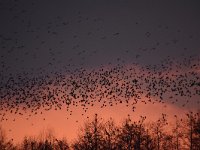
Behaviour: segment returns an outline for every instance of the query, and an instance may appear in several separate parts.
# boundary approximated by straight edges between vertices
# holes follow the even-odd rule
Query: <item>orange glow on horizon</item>
[[[199,107],[193,103],[196,101],[192,102],[191,107],[188,103],[188,107],[181,107],[180,104],[186,102],[180,98],[181,102],[177,103],[176,105],[172,103],[166,99],[161,102],[158,101],[156,97],[151,96],[151,102],[144,96],[148,93],[144,90],[142,95],[141,93],[141,99],[134,105],[135,109],[133,113],[132,106],[131,104],[128,108],[125,101],[121,104],[114,105],[101,108],[103,101],[108,99],[104,99],[100,102],[95,102],[94,107],[88,106],[89,108],[85,113],[81,106],[76,107],[71,105],[69,109],[72,110],[72,115],[66,111],[67,107],[63,105],[61,110],[53,110],[45,111],[41,110],[36,116],[28,110],[24,115],[17,115],[9,113],[7,116],[8,120],[1,123],[1,124],[6,131],[9,139],[13,138],[15,143],[21,142],[24,136],[36,136],[45,129],[50,128],[55,130],[56,136],[60,138],[65,137],[70,141],[74,139],[78,134],[79,128],[84,125],[84,122],[92,118],[96,113],[105,120],[109,119],[111,116],[115,121],[116,123],[120,123],[126,118],[129,113],[132,120],[138,120],[140,116],[147,116],[146,122],[158,120],[162,113],[167,114],[169,121],[173,122],[175,114],[181,118],[185,117],[185,113],[190,110],[194,110]],[[129,75],[133,72],[138,74],[142,73],[147,77],[149,70],[145,70],[137,65],[134,66],[128,65],[121,70],[125,72]],[[175,78],[171,75],[177,73],[172,71],[167,73],[168,78]],[[103,71],[108,70],[113,66],[106,66]],[[135,102],[135,99],[129,100],[129,104]],[[121,84],[125,81],[122,80],[117,83]],[[93,68],[85,71],[90,72]],[[156,77],[159,75],[151,73]],[[185,72],[183,69],[182,71],[180,74]],[[99,71],[99,68],[94,70]],[[132,75],[132,78],[137,77]],[[133,70],[129,70],[131,67]],[[123,74],[119,74],[119,77]],[[124,97],[119,97],[122,99]],[[193,100],[194,98],[190,99]],[[68,75],[65,76],[68,77]],[[42,114],[39,113],[42,112]],[[31,114],[31,116],[28,115]]]
[[[41,115],[31,116],[28,121],[24,117],[13,115],[8,116],[9,120],[1,123],[1,124],[7,133],[8,139],[13,138],[15,143],[21,142],[24,136],[37,136],[42,131],[49,128],[55,130],[55,135],[59,138],[66,137],[70,142],[77,137],[80,127],[84,125],[84,122],[88,120],[87,118],[88,116],[90,121],[96,113],[106,121],[111,117],[112,117],[117,124],[121,123],[127,116],[129,114],[132,120],[138,120],[140,116],[146,116],[147,118],[145,122],[149,122],[156,121],[160,117],[162,113],[167,114],[168,119],[169,123],[174,121],[174,115],[176,115],[180,118],[184,118],[186,113],[190,110],[186,109],[180,108],[174,105],[170,104],[165,104],[166,106],[164,109],[163,104],[159,103],[149,103],[145,104],[142,102],[138,102],[136,106],[135,112],[132,112],[131,108],[123,104],[118,105],[113,108],[107,107],[102,109],[99,105],[95,105],[93,109],[89,109],[87,113],[83,117],[81,108],[73,108],[73,112],[72,116],[66,113],[66,110],[64,109],[56,111],[52,110],[45,112]],[[15,118],[15,121],[12,120]],[[45,120],[42,119],[45,118]]]

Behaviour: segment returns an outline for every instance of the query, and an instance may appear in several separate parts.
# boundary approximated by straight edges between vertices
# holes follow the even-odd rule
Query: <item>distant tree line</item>
[[[180,119],[175,115],[175,124],[171,125],[167,120],[167,116],[163,113],[161,118],[152,123],[145,123],[146,117],[141,116],[138,121],[132,121],[129,116],[123,121],[121,125],[117,125],[112,118],[106,121],[105,121],[96,114],[93,119],[93,120],[85,122],[84,126],[81,128],[77,138],[73,142],[69,144],[66,139],[57,139],[54,135],[52,130],[48,130],[41,134],[37,138],[33,137],[24,137],[23,141],[18,145],[14,145],[12,141],[6,141],[6,135],[1,126],[0,129],[0,150],[67,150],[71,149],[76,150],[200,150],[200,114],[198,113],[188,112],[186,119]]]

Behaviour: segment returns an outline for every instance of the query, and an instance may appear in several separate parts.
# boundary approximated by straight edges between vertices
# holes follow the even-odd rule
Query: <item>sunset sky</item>
[[[187,111],[197,111],[200,107],[200,21],[200,2],[196,0],[191,1],[181,0],[167,0],[163,1],[155,0],[66,0],[0,0],[0,120],[0,124],[6,131],[8,138],[13,138],[15,142],[20,142],[24,136],[37,135],[45,129],[50,128],[54,130],[56,135],[60,137],[64,136],[70,141],[76,137],[80,127],[96,113],[105,120],[112,117],[118,123],[122,122],[124,118],[130,115],[132,119],[137,119],[141,116],[147,116],[146,122],[158,119],[163,113],[168,115],[169,121],[173,122],[174,114],[183,117]],[[125,92],[134,91],[140,96],[138,97],[128,95],[128,105]],[[48,103],[42,94],[51,96],[53,92],[53,103]],[[94,94],[96,99],[82,97],[83,93],[90,96]],[[121,94],[111,90],[117,88],[124,90]],[[99,101],[101,94],[106,91],[108,95]],[[40,105],[39,109],[32,112],[30,111]],[[79,98],[73,97],[74,92]],[[70,101],[69,107],[67,103],[69,97]],[[49,105],[53,106],[48,111]],[[54,94],[57,88],[58,94]],[[108,70],[109,76],[105,75]],[[111,100],[113,106],[109,105]],[[84,102],[86,106],[81,106]],[[146,97],[149,93],[150,98]],[[174,89],[178,90],[177,94]],[[20,99],[24,100],[20,103]]]

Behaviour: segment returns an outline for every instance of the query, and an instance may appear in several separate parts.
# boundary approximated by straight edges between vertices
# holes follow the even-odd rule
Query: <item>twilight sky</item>
[[[2,0],[0,4],[0,16],[1,20],[0,29],[1,49],[0,53],[1,57],[1,70],[4,70],[3,74],[27,71],[33,71],[41,67],[46,70],[60,70],[69,63],[73,66],[97,66],[100,64],[106,64],[109,62],[116,63],[116,59],[120,58],[127,63],[132,62],[136,62],[148,64],[151,63],[158,63],[169,55],[176,59],[180,59],[182,55],[188,56],[199,55],[200,39],[200,33],[199,29],[200,23],[199,17],[200,11],[200,2],[196,0],[192,1],[160,1],[156,0],[146,1],[141,0],[135,1],[104,0],[98,1],[68,1],[64,0],[58,1],[42,1],[36,0],[32,1],[20,0],[13,0],[4,1]],[[3,69],[3,63],[5,66]]]
[[[65,132],[70,132],[68,139],[73,138],[76,133],[70,131],[75,130],[91,115],[98,112],[105,118],[113,117],[119,121],[132,112],[135,116],[140,114],[147,115],[152,119],[162,113],[175,114],[181,114],[188,110],[195,110],[199,108],[199,104],[200,86],[200,57],[200,21],[199,17],[200,11],[200,2],[196,0],[191,1],[187,0],[167,0],[163,1],[157,0],[83,0],[0,0],[0,72],[1,120],[0,124],[6,127],[10,137],[21,138],[26,134],[38,132],[47,127],[59,128],[58,135]],[[70,109],[74,112],[71,116],[66,110],[66,105],[63,104],[62,110],[56,110],[45,111],[47,104],[45,99],[41,100],[37,96],[41,94],[48,94],[56,89],[60,90],[54,101],[66,100],[71,96],[75,103],[79,103],[80,99],[76,100],[70,92],[77,90],[67,89],[62,85],[67,82],[68,86],[74,88],[75,83],[80,86],[86,94],[91,93],[84,89],[84,84],[95,85],[93,93],[102,93],[105,89],[115,87],[119,83],[119,87],[123,88],[123,82],[131,91],[132,81],[139,80],[134,83],[142,86],[135,91],[141,94],[141,98],[137,99],[136,110],[134,114],[132,110],[133,104],[129,107],[119,105],[102,108],[99,102],[94,101],[95,107],[88,106],[86,115],[82,115],[82,106],[74,107],[74,104]],[[106,69],[112,74],[107,78],[114,81],[107,87],[101,83],[106,80],[101,80],[102,76],[97,73],[103,73]],[[161,91],[164,93],[162,99],[154,93],[163,86],[167,91]],[[31,112],[31,108],[40,103],[41,107],[36,111],[43,114],[34,116],[35,111]],[[154,90],[147,91],[150,86],[150,81],[160,85]],[[9,112],[20,107],[24,116]],[[173,84],[183,88],[176,94],[171,87]],[[88,83],[80,77],[88,77],[92,80],[97,81],[94,83]],[[148,91],[152,101],[145,106],[141,101],[148,101]],[[23,98],[23,102],[18,104],[12,108],[11,103],[15,103]],[[126,96],[122,94],[120,98],[123,102],[126,101]],[[120,73],[113,71],[116,66],[123,66],[117,69]],[[48,83],[58,81],[59,85],[57,86]],[[75,93],[84,99],[80,91]],[[31,103],[35,96],[37,98],[36,102]],[[130,68],[135,69],[132,76]],[[120,111],[122,115],[120,117],[116,114]],[[23,125],[27,127],[22,133]],[[180,96],[181,91],[186,93]],[[103,101],[108,101],[107,96]],[[64,95],[60,91],[68,93]],[[129,97],[131,102],[135,100]],[[24,114],[23,106],[26,110]],[[41,85],[38,89],[35,87]],[[28,103],[30,106],[27,110]],[[29,120],[25,119],[30,116]],[[25,89],[23,93],[21,89]],[[173,98],[169,98],[172,94]],[[69,127],[67,131],[66,126]]]

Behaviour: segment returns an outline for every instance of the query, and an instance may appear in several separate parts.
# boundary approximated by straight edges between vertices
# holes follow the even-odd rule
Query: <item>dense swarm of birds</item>
[[[103,31],[103,25],[104,19],[100,18],[91,18],[81,14],[80,10],[76,13],[77,17],[72,20],[66,20],[61,16],[54,17],[52,21],[47,22],[40,25],[31,20],[28,16],[32,14],[35,7],[35,2],[26,2],[32,9],[28,10],[20,6],[18,0],[14,0],[12,5],[8,5],[6,1],[0,1],[0,10],[7,14],[9,19],[8,24],[17,22],[24,27],[23,31],[14,30],[7,33],[0,33],[0,47],[3,52],[0,56],[0,63],[1,67],[0,78],[0,121],[6,120],[6,113],[13,113],[23,115],[31,110],[30,116],[34,114],[38,114],[52,109],[59,110],[66,106],[66,110],[72,114],[71,106],[82,106],[85,113],[97,103],[101,103],[102,107],[111,107],[123,103],[135,110],[135,105],[138,101],[146,103],[154,103],[156,102],[165,104],[166,101],[174,104],[176,103],[186,107],[192,98],[197,98],[196,105],[199,105],[200,87],[200,64],[199,56],[182,56],[183,59],[175,61],[171,56],[166,57],[163,61],[158,64],[150,65],[143,65],[136,62],[127,64],[123,58],[119,57],[109,63],[98,66],[91,69],[84,67],[84,62],[89,57],[98,57],[98,50],[90,50],[82,49],[81,45],[79,41],[84,38],[91,39],[96,39],[99,41],[104,41],[112,39],[120,39],[121,32],[117,31],[113,31],[107,36]],[[66,42],[63,37],[63,30],[71,30],[72,26],[86,26],[92,24],[94,28],[89,31],[85,31],[82,33],[70,33],[67,38],[74,42],[71,48],[76,57],[81,61],[79,66],[74,65],[73,58],[67,57],[68,61],[63,65],[60,58],[64,58],[62,51],[58,51],[48,46],[50,40],[61,39],[60,41],[56,40],[54,44],[58,44],[62,50]],[[35,69],[30,67],[29,71],[23,68],[21,69],[21,73],[9,73],[13,66],[9,65],[7,59],[19,52],[24,58],[17,57],[13,60],[21,65],[26,63],[25,58],[31,59],[36,62],[42,60],[38,52],[44,49],[48,49],[49,60],[46,66],[36,69],[36,75],[30,71]],[[133,61],[140,59],[144,53],[149,54],[156,51],[157,53],[161,49],[160,45],[166,46],[179,44],[179,39],[174,37],[164,42],[160,41],[154,41],[154,45],[148,48],[144,47],[139,47],[139,53],[132,56]],[[29,48],[22,34],[30,36],[33,40],[38,42],[32,47],[36,47],[32,52]],[[145,40],[150,40],[154,32],[142,30],[142,35]],[[169,30],[169,26],[165,25],[158,25],[157,28],[161,30]],[[129,56],[133,54],[131,51],[126,49],[123,54]],[[40,35],[44,33],[48,35],[49,39],[47,41]],[[188,35],[189,41],[197,37],[192,35]],[[134,26],[140,26],[141,21],[136,21]],[[180,34],[182,30],[178,29],[175,33]],[[54,68],[50,72],[46,71],[50,68]],[[187,47],[183,47],[184,51],[187,51]],[[143,100],[144,96],[147,100]],[[61,67],[61,70],[56,69]]]
[[[139,67],[136,63],[129,66],[118,65],[114,67],[112,66],[107,67],[103,66],[97,69],[87,70],[83,68],[80,68],[72,72],[68,70],[64,73],[57,73],[49,75],[45,75],[40,77],[26,78],[23,76],[17,76],[17,80],[11,77],[3,84],[2,84],[0,93],[1,101],[0,110],[1,108],[1,120],[4,120],[5,113],[8,112],[23,115],[28,109],[31,110],[32,114],[38,114],[43,111],[47,111],[52,109],[59,110],[66,106],[71,116],[72,112],[69,106],[81,106],[85,112],[90,108],[97,102],[101,103],[103,107],[109,107],[117,105],[124,102],[128,107],[132,107],[134,112],[135,105],[139,101],[145,103],[145,104],[149,102],[155,103],[155,99],[158,103],[165,103],[169,99],[173,103],[182,103],[182,108],[187,105],[193,97],[199,98],[200,94],[200,75],[198,71],[199,63],[191,61],[188,66],[184,66],[181,64],[175,66],[171,66],[172,61],[165,61],[165,64],[161,64],[160,66],[151,66]],[[200,104],[200,100],[196,100],[196,105]],[[182,102],[177,101],[182,99]],[[143,97],[147,99],[145,101]]]

